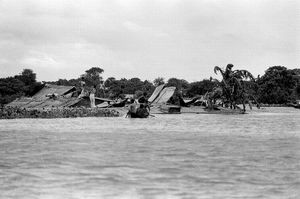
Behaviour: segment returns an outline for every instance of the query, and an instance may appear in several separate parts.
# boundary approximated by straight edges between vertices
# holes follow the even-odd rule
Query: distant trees
[[[41,83],[36,81],[36,74],[30,69],[25,69],[18,75],[13,76],[15,77],[0,78],[0,104],[5,104],[10,102],[21,96],[31,96],[42,88],[42,84]]]
[[[294,101],[295,100],[297,96],[295,94],[299,88],[298,89],[299,83],[299,77],[297,74],[297,70],[289,70],[285,67],[281,66],[274,66],[268,68],[263,76],[257,80],[258,84],[258,93],[259,101],[263,103],[274,104],[282,104]]]
[[[85,82],[87,86],[92,86],[96,85],[96,86],[101,84],[103,83],[103,79],[101,75],[104,71],[102,68],[97,67],[93,67],[89,69],[84,72],[86,73],[80,76],[83,77]]]
[[[197,95],[204,95],[208,92],[212,92],[211,91],[220,84],[218,83],[220,82],[211,80],[203,79],[205,80],[190,83],[188,88],[186,92],[186,95],[189,97],[193,97]]]
[[[164,78],[163,77],[159,77],[155,79],[154,79],[153,83],[155,87],[159,86],[160,85],[165,84]]]
[[[102,68],[97,67],[93,67],[85,71],[85,74],[81,75],[81,77],[76,79],[67,80],[63,79],[59,79],[58,81],[54,82],[47,82],[52,83],[59,85],[74,86],[80,86],[80,81],[84,80],[88,89],[95,85],[96,87],[96,96],[105,97],[115,98],[120,97],[124,97],[124,94],[134,94],[138,91],[142,92],[146,92],[150,95],[153,91],[155,87],[152,83],[147,80],[143,81],[136,77],[129,79],[123,78],[119,80],[113,77],[109,77],[104,81],[101,75],[104,71]]]
[[[124,95],[125,94],[130,94],[141,93],[146,92],[149,96],[152,93],[155,87],[154,86],[152,83],[146,80],[144,81],[142,81],[138,78],[132,78],[127,80],[126,78],[123,78],[119,80],[114,79],[116,78],[111,77],[107,79],[104,84],[108,93],[107,94],[108,97],[112,97],[112,98]]]
[[[45,83],[47,83],[66,86],[75,86],[80,87],[80,82],[83,81],[86,83],[87,90],[91,89],[94,86],[96,86],[96,96],[102,96],[103,98],[103,91],[100,91],[103,89],[101,85],[103,84],[103,79],[101,75],[104,71],[102,68],[97,67],[93,67],[89,69],[85,71],[86,72],[79,77],[80,78],[74,79],[69,79],[71,80],[64,79],[60,79],[57,81],[49,81]]]
[[[184,80],[185,79],[170,78],[167,82],[167,86],[172,86],[176,87],[178,91],[182,91],[187,89],[189,85],[188,81]]]
[[[23,69],[23,70],[20,75],[16,75],[15,78],[19,79],[21,81],[26,85],[28,85],[32,84],[36,82],[36,73],[32,72],[34,71],[30,69]]]
[[[88,90],[95,86],[96,87],[96,91],[95,95],[99,97],[100,95],[102,98],[104,94],[102,89],[103,79],[101,75],[104,71],[102,68],[97,67],[93,67],[85,71],[85,74],[81,75],[81,77],[86,84],[87,88],[88,87],[87,91]]]
[[[154,79],[153,83],[147,80],[143,81],[137,77],[129,79],[124,78],[120,79],[109,77],[104,81],[102,76],[104,69],[97,67],[93,67],[85,71],[85,73],[79,77],[74,79],[61,79],[47,83],[69,86],[75,86],[80,87],[80,82],[82,79],[86,82],[86,86],[89,87],[96,85],[96,96],[113,98],[120,97],[124,97],[124,94],[133,94],[140,95],[146,92],[149,98],[156,86],[163,84],[176,87],[176,91],[172,99],[176,101],[179,96],[190,97],[194,97],[197,95],[204,95],[208,92],[215,90],[222,93],[222,100],[230,104],[243,103],[250,96],[256,97],[260,103],[281,104],[288,103],[300,98],[300,68],[290,70],[282,66],[273,66],[267,69],[263,75],[254,81],[252,74],[246,70],[233,70],[233,65],[229,64],[223,69],[217,66],[213,69],[216,74],[221,74],[222,78],[220,82],[212,78],[190,83],[183,79],[171,78],[166,81],[161,77]],[[21,96],[31,96],[41,89],[43,85],[36,81],[36,74],[30,69],[24,69],[21,73],[12,77],[0,78],[0,104],[6,104]],[[216,90],[216,87],[221,88]]]
[[[17,79],[14,77],[8,77],[6,78],[1,78],[0,81],[0,103],[3,104],[9,103],[15,99],[24,95],[24,92],[21,90],[24,88],[25,84],[21,80]]]

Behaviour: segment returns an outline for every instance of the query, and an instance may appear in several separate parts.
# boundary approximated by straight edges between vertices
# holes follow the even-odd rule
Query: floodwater
[[[207,115],[199,114],[159,115],[146,119],[112,118],[85,118],[0,120],[0,198],[62,198],[143,198],[147,199],[166,198],[258,198],[300,198],[300,110],[289,108],[266,108],[243,115]]]

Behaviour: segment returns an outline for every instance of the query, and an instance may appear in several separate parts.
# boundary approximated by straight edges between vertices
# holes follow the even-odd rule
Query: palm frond
[[[255,80],[254,77],[249,71],[245,70],[235,70],[233,74],[235,74],[233,75],[242,79],[249,79],[254,81]]]
[[[219,71],[224,79],[224,70],[219,67],[220,66],[215,66],[214,69],[214,73],[217,74],[217,71],[218,73]]]

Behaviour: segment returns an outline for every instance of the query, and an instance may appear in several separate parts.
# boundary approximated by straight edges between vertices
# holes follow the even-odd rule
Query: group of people
[[[144,93],[141,97],[136,100],[132,98],[130,101],[129,110],[127,114],[128,117],[135,118],[145,118],[149,116],[150,112],[150,105],[147,99],[146,98],[147,93]]]

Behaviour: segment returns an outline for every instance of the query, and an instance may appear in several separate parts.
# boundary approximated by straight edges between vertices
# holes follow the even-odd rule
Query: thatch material
[[[56,85],[46,84],[43,89],[42,89],[33,96],[31,98],[25,97],[18,99],[17,99],[10,103],[5,106],[9,107],[30,108],[37,108],[35,109],[45,108],[69,107],[73,106],[81,101],[88,101],[84,103],[86,107],[89,107],[89,99],[90,98],[86,97],[82,98],[72,97],[72,93],[76,91],[76,88],[72,86],[60,86]]]
[[[163,104],[167,103],[167,102],[171,97],[174,94],[176,87],[167,87],[163,89],[155,99],[152,103],[153,104]]]
[[[55,94],[59,96],[63,96],[67,95],[67,94],[75,91],[77,89],[73,86],[62,86],[58,85],[46,84],[43,89],[42,89],[33,96],[33,98],[42,100],[47,99],[48,99],[47,95],[51,94]]]

